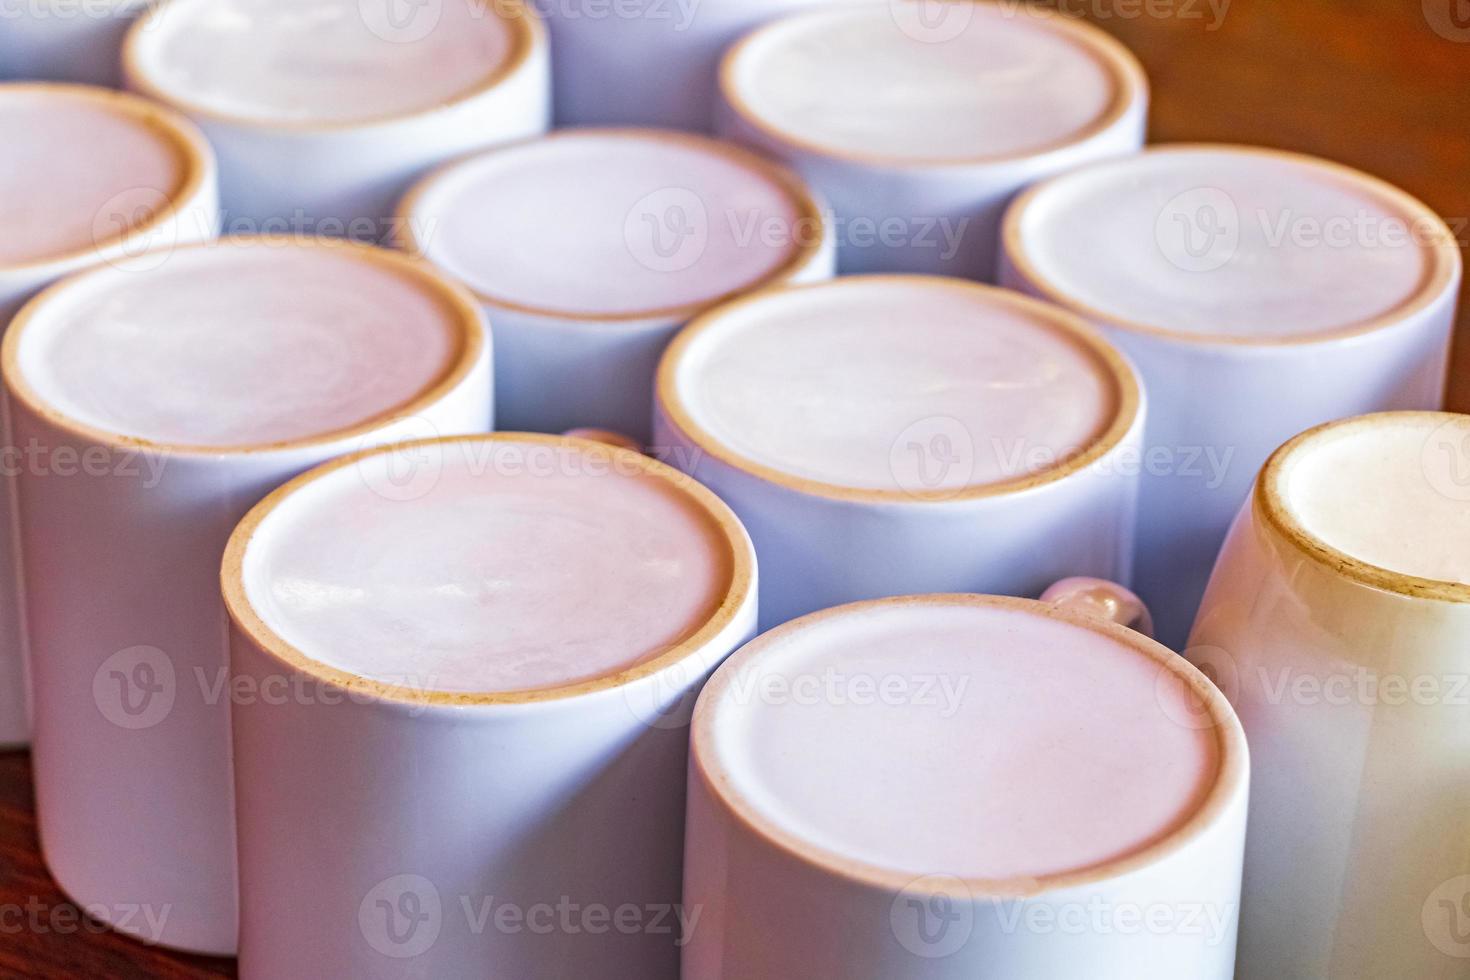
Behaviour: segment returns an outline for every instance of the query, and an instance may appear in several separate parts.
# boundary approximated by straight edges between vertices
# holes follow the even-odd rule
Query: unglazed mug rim
[[[287,670],[308,676],[341,690],[382,703],[422,708],[516,706],[562,701],[621,689],[694,657],[708,649],[754,597],[756,566],[746,533],[733,512],[714,493],[677,470],[646,455],[584,438],[516,432],[496,432],[433,438],[369,448],[328,461],[283,484],[251,509],[229,537],[221,567],[221,589],[228,617],[248,639]],[[538,689],[497,692],[456,692],[414,688],[378,681],[330,665],[304,654],[265,622],[246,593],[245,557],[259,527],[299,490],[374,456],[386,455],[412,448],[495,443],[563,446],[636,468],[643,474],[663,481],[700,510],[719,532],[726,549],[719,557],[727,572],[724,593],[705,622],[686,638],[656,656],[621,670],[573,683]]]
[[[58,255],[16,263],[0,263],[0,276],[62,268],[95,257],[102,260],[111,248],[135,235],[144,235],[179,216],[187,205],[195,200],[213,178],[214,168],[212,152],[205,137],[188,119],[169,107],[136,94],[80,84],[45,81],[18,81],[0,83],[0,100],[11,93],[58,96],[89,102],[140,125],[163,138],[179,153],[183,161],[183,174],[163,204],[145,221],[97,241],[89,247],[74,249]]]
[[[128,85],[153,100],[190,116],[256,130],[294,134],[336,133],[369,129],[439,116],[495,90],[529,62],[534,51],[548,45],[545,27],[529,0],[464,0],[476,4],[508,26],[512,44],[503,63],[478,83],[453,97],[418,108],[352,119],[324,120],[276,118],[270,119],[229,112],[201,104],[186,94],[170,91],[155,82],[144,59],[142,49],[147,35],[155,30],[154,24],[176,1],[154,5],[128,29],[122,44],[122,71]],[[515,7],[510,15],[500,11],[508,5]],[[203,0],[177,0],[181,2],[207,2]]]
[[[509,301],[466,283],[466,289],[486,306],[557,320],[594,323],[622,323],[655,320],[689,320],[703,312],[746,293],[789,283],[821,253],[828,231],[824,209],[812,189],[794,171],[764,155],[728,141],[696,133],[650,127],[574,126],[464,155],[440,165],[415,183],[395,209],[396,224],[402,231],[399,247],[430,262],[413,217],[423,198],[443,180],[485,158],[511,153],[543,142],[585,136],[612,137],[665,142],[717,153],[774,181],[796,206],[798,222],[809,222],[814,226],[811,235],[798,235],[791,256],[776,269],[742,287],[711,298],[675,306],[623,312],[589,313]]]
[[[1045,158],[1083,144],[1117,125],[1134,106],[1147,100],[1150,92],[1146,72],[1131,50],[1107,33],[1090,24],[1041,8],[1028,8],[1025,15],[1059,33],[1067,35],[1096,59],[1114,82],[1113,99],[1097,119],[1073,133],[1024,151],[950,157],[907,157],[878,153],[862,153],[823,144],[773,124],[752,109],[735,81],[737,65],[748,51],[794,21],[853,16],[881,8],[858,5],[844,8],[808,11],[783,17],[754,30],[735,43],[722,57],[718,75],[719,95],[744,123],[783,144],[817,156],[873,167],[904,169],[936,169],[990,166]],[[1006,18],[1014,16],[993,0],[942,0],[949,3],[967,3],[991,8]]]
[[[655,386],[656,400],[668,417],[701,451],[736,469],[781,488],[816,497],[873,504],[916,504],[967,502],[1015,494],[1062,480],[1090,467],[1122,445],[1135,426],[1143,409],[1143,390],[1136,372],[1124,356],[1097,330],[1067,310],[1004,288],[946,276],[886,273],[842,277],[822,282],[772,287],[747,294],[706,311],[678,332],[659,363]],[[1110,380],[1114,399],[1112,418],[1085,449],[1046,469],[1006,480],[963,487],[955,490],[915,490],[853,487],[795,475],[752,458],[728,446],[695,420],[679,393],[679,375],[685,353],[698,338],[726,316],[751,305],[810,290],[841,289],[846,284],[863,285],[886,283],[941,288],[983,297],[1030,314],[1086,349]]]
[[[995,607],[1045,616],[1094,631],[1127,644],[1187,685],[1206,711],[1217,742],[1217,757],[1213,780],[1191,813],[1156,840],[1123,856],[1080,870],[1004,879],[962,876],[933,879],[933,890],[967,900],[1015,900],[1113,880],[1157,864],[1200,838],[1247,789],[1249,751],[1242,727],[1224,694],[1200,671],[1175,652],[1129,628],[1089,612],[1024,598],[958,593],[945,593],[870,600],[833,607],[792,620],[753,640],[727,659],[706,685],[695,708],[691,728],[690,761],[721,806],[752,833],[782,853],[823,874],[871,887],[897,892],[912,886],[921,869],[899,870],[865,862],[804,840],[774,823],[732,790],[730,778],[711,770],[713,751],[700,748],[712,744],[723,694],[739,670],[779,639],[806,629],[826,619],[890,608],[925,606]]]
[[[1386,181],[1350,166],[1307,154],[1266,147],[1233,143],[1183,142],[1148,146],[1133,156],[1101,160],[1042,180],[1021,192],[1006,210],[1001,226],[1002,252],[1029,285],[1045,299],[1106,327],[1202,347],[1267,350],[1333,343],[1389,329],[1409,319],[1443,297],[1462,269],[1462,258],[1453,233],[1439,214],[1412,194]],[[1416,291],[1393,308],[1377,316],[1325,331],[1306,334],[1250,335],[1196,332],[1156,325],[1100,309],[1057,286],[1034,262],[1023,240],[1022,227],[1030,208],[1053,188],[1071,182],[1081,182],[1107,168],[1128,166],[1139,159],[1191,153],[1207,153],[1273,159],[1304,166],[1367,194],[1390,207],[1408,221],[1425,222],[1436,228],[1435,242],[1420,246],[1429,259],[1430,267]]]
[[[470,375],[490,342],[482,311],[465,290],[423,261],[393,250],[337,238],[254,235],[243,235],[190,243],[158,251],[169,255],[234,247],[339,249],[371,262],[377,262],[413,279],[426,296],[436,301],[456,328],[457,344],[447,366],[410,400],[375,413],[372,417],[342,428],[305,437],[260,444],[214,446],[162,441],[113,432],[76,419],[56,408],[31,386],[20,363],[20,347],[31,322],[45,315],[49,304],[75,290],[82,290],[115,270],[106,264],[69,276],[41,291],[16,313],[0,344],[0,375],[10,395],[23,403],[31,413],[89,443],[126,451],[145,451],[181,457],[235,458],[321,447],[365,436],[439,401]]]
[[[1253,495],[1252,507],[1263,524],[1300,553],[1332,574],[1386,592],[1394,593],[1413,599],[1461,604],[1470,602],[1470,584],[1430,578],[1394,571],[1355,557],[1337,548],[1309,530],[1292,512],[1287,502],[1285,485],[1295,461],[1315,443],[1386,423],[1412,420],[1444,424],[1453,421],[1466,421],[1467,417],[1456,413],[1425,411],[1398,411],[1374,413],[1326,423],[1303,432],[1279,448],[1265,464]]]

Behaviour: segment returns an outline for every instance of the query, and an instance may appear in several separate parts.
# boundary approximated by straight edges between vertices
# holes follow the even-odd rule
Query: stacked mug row
[[[367,31],[356,49],[421,72],[361,93],[372,119],[352,116],[357,83],[316,91],[241,54],[239,26],[172,0],[131,34],[129,84],[195,119],[129,96],[51,84],[0,86],[0,108],[31,203],[0,267],[3,316],[64,275],[14,316],[3,350],[26,597],[7,583],[9,735],[22,740],[21,606],[28,616],[39,817],[48,864],[79,904],[122,929],[179,948],[240,955],[243,976],[675,975],[852,976],[1231,976],[1242,914],[1241,976],[1451,976],[1467,951],[1456,928],[1464,788],[1452,687],[1465,634],[1465,418],[1427,412],[1376,414],[1287,439],[1330,418],[1440,405],[1461,260],[1448,230],[1424,205],[1368,176],[1300,156],[1230,147],[1139,148],[1146,86],[1126,51],[1073,22],[977,5],[945,29],[858,4],[776,22],[727,54],[718,129],[741,144],[647,129],[573,130],[521,143],[547,126],[546,43],[539,19],[515,5],[451,10],[419,39]],[[983,103],[995,131],[968,135],[885,94],[872,54],[919,90],[974,107],[974,61],[998,66]],[[1076,574],[1138,582],[1171,645],[1182,645],[1228,526],[1245,498],[1188,651],[1241,710],[1178,656],[1107,619],[1142,623],[1131,594],[1086,578],[1020,601]],[[294,213],[390,232],[400,252],[311,237],[214,236],[219,226],[288,230]],[[448,106],[444,89],[468,32],[494,57],[493,80]],[[660,459],[575,438],[480,432],[617,428]],[[1241,719],[1256,758],[1244,902],[1240,894],[1248,766]],[[603,81],[565,101],[611,107],[628,87]],[[219,101],[195,107],[168,86],[170,73]],[[245,48],[283,60],[256,28]],[[1363,674],[1373,693],[1332,694]]]
[[[224,207],[231,222],[261,230],[307,223],[386,224],[407,185],[431,167],[469,152],[542,134],[552,125],[668,128],[725,135],[788,161],[824,192],[840,224],[847,271],[923,271],[989,279],[995,266],[995,226],[1007,199],[1026,184],[1085,162],[1138,150],[1146,123],[1148,87],[1142,68],[1125,48],[1095,28],[1051,12],[1002,4],[896,0],[709,0],[677,14],[674,0],[443,0],[402,14],[389,0],[325,0],[304,17],[291,0],[98,0],[98,11],[28,7],[0,39],[0,78],[116,84],[170,106],[197,124],[218,151]],[[583,5],[614,7],[605,17],[572,12]],[[932,7],[943,9],[943,23],[930,23]]]
[[[706,3],[673,33],[618,48],[616,32],[668,28],[650,9],[571,18],[556,4],[542,16],[519,0],[430,4],[431,20],[399,24],[343,0],[324,1],[317,17],[290,16],[283,7],[181,0],[144,11],[126,3],[106,8],[134,21],[122,42],[127,85],[190,118],[216,150],[223,223],[229,233],[337,234],[404,245],[465,283],[496,321],[500,425],[542,432],[597,425],[649,440],[648,399],[656,363],[675,330],[718,301],[764,288],[847,274],[941,274],[997,283],[1066,307],[1099,329],[1133,364],[1150,400],[1139,491],[1148,520],[1136,531],[1137,583],[1169,645],[1184,644],[1216,553],[1256,470],[1276,445],[1317,423],[1377,410],[1438,408],[1461,269],[1454,234],[1423,204],[1369,176],[1312,158],[1240,147],[1175,146],[1141,152],[1149,86],[1133,56],[1103,33],[1066,17],[1003,4],[830,2],[741,34],[738,28],[785,11],[752,4],[743,22],[724,1]],[[179,217],[199,170],[97,120],[103,109],[51,112],[59,91],[14,91],[7,120],[50,151],[29,150],[51,170],[43,181],[18,168],[14,190],[34,222],[12,267],[0,267],[0,315],[40,286],[98,256],[213,235],[219,222]],[[615,103],[645,86],[686,93],[700,127],[716,129],[728,142],[652,129],[570,129],[545,138],[555,91],[576,90],[560,121],[624,121]],[[913,441],[937,453],[977,451],[943,429],[952,413],[934,412]],[[774,610],[784,619],[846,597],[822,590]],[[928,460],[922,479],[980,484],[973,478]],[[690,123],[641,95],[635,101],[661,123]],[[102,173],[74,153],[82,145],[112,162]],[[657,43],[657,73],[629,56]],[[1036,467],[1003,450],[1012,477]],[[60,30],[65,20],[41,18],[34,31]],[[1080,454],[1093,434],[1071,433]],[[893,591],[875,582],[860,597]]]

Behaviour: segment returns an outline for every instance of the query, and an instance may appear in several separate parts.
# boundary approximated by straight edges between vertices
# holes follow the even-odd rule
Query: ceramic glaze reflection
[[[192,446],[255,446],[330,434],[387,415],[434,385],[450,368],[462,345],[461,315],[440,295],[392,264],[367,258],[365,249],[238,240],[176,252],[151,271],[107,270],[46,306],[28,328],[20,349],[21,366],[32,387],[58,412],[84,424],[130,438]]]
[[[803,233],[820,242],[821,226],[768,170],[714,142],[644,130],[607,130],[569,133],[479,157],[441,175],[415,203],[412,214],[427,257],[497,303],[578,315],[621,316],[706,304],[770,278],[794,259]]]
[[[1047,469],[1097,441],[1118,412],[1116,384],[1097,354],[1032,308],[1004,301],[1001,294],[938,280],[875,277],[781,292],[717,313],[712,327],[694,340],[681,358],[677,378],[679,393],[693,419],[726,446],[782,473],[846,487],[898,490],[895,455],[908,453],[910,437],[927,452],[935,435],[946,439],[947,452],[933,460],[931,489],[953,489],[1002,482]]]
[[[347,0],[185,0],[149,26],[151,36],[139,40],[144,73],[159,88],[210,112],[268,122],[345,123],[431,110],[483,87],[507,64],[515,47],[515,35],[492,3],[458,0],[425,6],[408,3],[394,18],[394,6]]]
[[[1467,487],[1465,446],[1470,445],[1470,418],[1433,415],[1391,414],[1377,417],[1371,424],[1338,427],[1300,445],[1285,463],[1282,488],[1285,506],[1310,534],[1350,556],[1388,570],[1427,579],[1470,584],[1470,491]]]
[[[1364,325],[1403,306],[1423,288],[1433,257],[1415,237],[1435,232],[1360,181],[1307,159],[1215,148],[1146,154],[1059,180],[1034,198],[1019,227],[1023,251],[1043,278],[1072,301],[1092,307],[1106,315],[1159,328],[1203,335],[1251,338],[1300,337]]]
[[[730,549],[712,516],[667,480],[648,475],[602,450],[565,442],[454,443],[432,451],[437,476],[431,491],[408,502],[374,492],[397,462],[391,456],[370,458],[306,485],[260,525],[245,557],[246,593],[266,624],[310,659],[384,683],[454,692],[510,692],[555,687],[609,675],[657,657],[704,627],[729,591],[732,573]]]
[[[4,134],[0,155],[0,243],[0,266],[45,261],[92,249],[152,218],[154,209],[180,192],[189,166],[175,138],[131,113],[111,110],[94,96],[70,97],[64,88],[0,90],[0,133]],[[141,208],[126,206],[133,197]],[[202,227],[192,237],[207,233]]]
[[[1089,869],[1140,851],[1192,817],[1216,780],[1220,749],[1213,729],[1179,723],[1192,716],[1181,684],[1159,684],[1161,666],[1137,648],[1109,635],[1014,607],[935,602],[879,606],[817,619],[767,645],[721,687],[706,734],[714,751],[704,758],[759,815],[804,843],[849,861],[911,875],[942,873],[966,878],[1025,879]]]
[[[1118,97],[1114,74],[1076,37],[1053,30],[1041,17],[980,3],[947,23],[967,18],[962,30],[947,29],[931,43],[920,38],[922,24],[908,24],[885,5],[793,19],[762,34],[737,60],[735,86],[756,117],[793,138],[841,153],[909,160],[970,159],[1031,153],[1077,137],[1102,119]]]

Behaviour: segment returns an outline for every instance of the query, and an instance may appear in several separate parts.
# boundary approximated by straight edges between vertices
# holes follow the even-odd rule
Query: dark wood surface
[[[0,753],[0,978],[45,978],[49,980],[185,980],[235,977],[233,960],[183,956],[144,946],[85,918],[58,890],[45,869],[38,848],[33,813],[29,758],[26,753]],[[106,814],[98,814],[99,832],[105,833]]]
[[[1058,0],[1062,10],[1096,12],[1095,21],[1129,45],[1147,67],[1153,88],[1151,142],[1228,141],[1280,147],[1338,160],[1385,179],[1416,195],[1448,220],[1463,250],[1470,238],[1470,0],[1213,0],[1228,7],[1216,30],[1206,0]],[[1470,412],[1470,288],[1463,291],[1448,407]],[[1123,17],[1120,12],[1152,7],[1203,12],[1203,17]]]
[[[1153,141],[1233,141],[1276,146],[1331,157],[1369,171],[1411,191],[1452,221],[1464,245],[1470,209],[1470,0],[1232,0],[1217,22],[1215,14],[1227,0],[1065,0],[1050,5],[1087,16],[1128,43],[1147,66],[1154,86]],[[37,851],[26,755],[0,755],[0,977],[91,978],[190,978],[234,976],[232,962],[181,956],[149,948],[83,923],[47,876]],[[1450,407],[1470,411],[1470,303],[1463,303]]]

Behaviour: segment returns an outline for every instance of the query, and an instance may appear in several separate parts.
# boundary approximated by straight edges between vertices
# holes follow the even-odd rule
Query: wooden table
[[[181,956],[150,948],[120,936],[87,919],[59,893],[40,859],[33,816],[29,758],[25,753],[0,753],[0,979],[32,977],[60,980],[109,980],[113,978],[170,980],[235,977],[233,960]],[[105,834],[107,814],[97,814],[98,832]]]
[[[1464,219],[1470,216],[1470,0],[1296,0],[1060,0],[1049,5],[1093,19],[1132,46],[1148,69],[1154,84],[1153,137],[1155,141],[1234,141],[1278,146],[1338,159],[1380,176],[1414,193],[1452,221],[1463,244],[1470,235]],[[0,756],[0,977],[111,978],[189,978],[234,976],[232,962],[180,956],[144,947],[81,921],[47,876],[37,852],[26,756]],[[1470,411],[1470,297],[1466,295],[1450,403],[1456,410]],[[105,814],[99,814],[99,833],[105,833]]]

